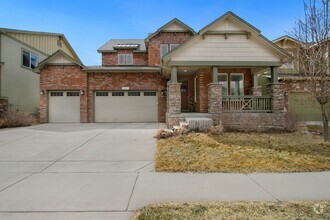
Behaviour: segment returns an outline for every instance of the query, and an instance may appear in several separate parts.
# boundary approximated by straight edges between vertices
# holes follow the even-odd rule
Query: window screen
[[[166,44],[161,44],[160,47],[160,57],[164,57],[162,56],[165,55],[168,51],[168,45]]]
[[[126,54],[126,64],[128,65],[132,65],[133,63],[133,55],[131,54]]]
[[[125,54],[118,54],[118,64],[122,65],[125,64]]]

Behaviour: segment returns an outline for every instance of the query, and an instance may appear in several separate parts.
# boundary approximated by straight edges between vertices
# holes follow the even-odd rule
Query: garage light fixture
[[[41,90],[40,93],[40,95],[44,95],[44,90]]]
[[[84,90],[80,90],[80,94],[83,95],[84,94]]]

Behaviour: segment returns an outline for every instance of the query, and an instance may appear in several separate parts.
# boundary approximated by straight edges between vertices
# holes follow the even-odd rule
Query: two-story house
[[[102,66],[86,66],[70,57],[63,51],[58,51],[40,63],[36,71],[40,72],[40,110],[42,122],[166,122],[169,127],[177,124],[181,121],[203,120],[207,123],[217,124],[221,122],[226,127],[230,129],[253,129],[263,130],[276,128],[283,129],[285,112],[283,91],[284,85],[278,82],[277,69],[284,63],[290,61],[290,55],[263,36],[262,32],[230,11],[223,15],[197,32],[179,20],[175,18],[144,39],[111,39],[98,49],[102,56]],[[271,75],[271,83],[267,87],[267,94],[262,96],[260,87],[257,83],[257,74],[270,69]]]
[[[17,111],[29,113],[36,113],[39,106],[40,95],[39,86],[40,83],[38,74],[33,71],[41,61],[58,50],[62,50],[70,56],[77,60],[80,60],[63,34],[19,30],[0,28],[0,114],[1,114],[7,111]]]

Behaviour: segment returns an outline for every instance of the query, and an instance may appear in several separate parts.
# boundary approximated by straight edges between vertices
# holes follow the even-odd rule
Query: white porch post
[[[177,83],[177,67],[176,66],[172,66],[171,69],[171,83]]]

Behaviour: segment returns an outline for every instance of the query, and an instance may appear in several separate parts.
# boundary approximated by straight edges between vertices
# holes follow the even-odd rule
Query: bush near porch
[[[330,144],[323,141],[320,135],[294,133],[241,133],[227,132],[219,135],[215,135],[204,133],[195,133],[158,140],[157,145],[155,170],[161,172],[223,172],[228,173],[237,172],[241,173],[260,172],[299,172],[326,171],[330,171]]]

